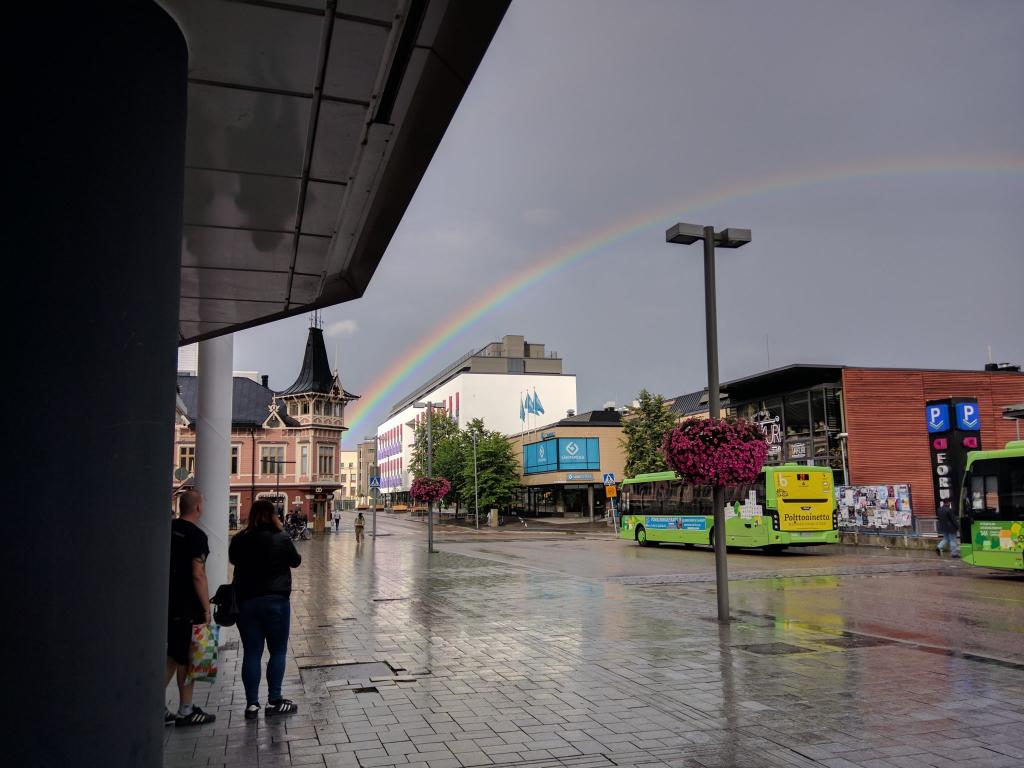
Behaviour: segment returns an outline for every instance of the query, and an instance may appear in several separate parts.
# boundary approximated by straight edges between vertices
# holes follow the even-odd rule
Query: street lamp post
[[[414,408],[427,408],[427,477],[433,477],[432,470],[432,430],[433,412],[436,407],[444,407],[443,404],[430,402],[417,402],[413,404]],[[433,500],[428,500],[428,553],[434,553],[433,544]]]
[[[474,496],[475,518],[475,528],[479,530],[479,513],[478,490],[477,450],[477,436],[475,431],[471,433],[473,442],[474,479]]]
[[[687,245],[703,240],[707,367],[708,371],[708,402],[710,418],[717,419],[721,417],[718,354],[715,267],[715,246],[726,248],[739,248],[751,241],[751,232],[747,229],[728,228],[716,233],[713,227],[678,223],[666,231],[666,242]],[[728,580],[723,487],[717,486],[713,490],[714,545],[716,568],[716,587],[719,622],[729,622]]]

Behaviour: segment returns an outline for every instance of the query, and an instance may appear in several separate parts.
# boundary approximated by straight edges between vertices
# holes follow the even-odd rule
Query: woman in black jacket
[[[297,567],[301,561],[290,536],[286,533],[272,503],[265,500],[257,500],[251,507],[246,528],[232,538],[229,548],[229,560],[235,567],[234,582],[240,610],[238,625],[243,646],[242,678],[247,700],[245,719],[255,719],[259,712],[260,667],[265,645],[269,649],[270,659],[267,665],[268,703],[265,712],[266,717],[292,714],[297,711],[297,704],[282,697],[281,688],[285,667],[290,625],[291,569]]]

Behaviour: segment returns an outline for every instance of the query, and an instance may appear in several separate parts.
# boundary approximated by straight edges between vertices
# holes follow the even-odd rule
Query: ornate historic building
[[[231,520],[244,522],[252,500],[260,498],[270,498],[283,509],[304,511],[316,531],[323,531],[334,499],[349,495],[349,475],[356,470],[343,466],[340,443],[344,429],[346,404],[359,397],[344,390],[337,371],[331,371],[321,329],[313,326],[309,331],[302,367],[294,383],[278,393],[271,389],[266,375],[260,381],[244,376],[234,376],[233,385],[229,515]],[[178,385],[187,416],[176,429],[175,447],[177,486],[190,483],[195,464],[195,418],[198,380],[194,375],[178,374]]]

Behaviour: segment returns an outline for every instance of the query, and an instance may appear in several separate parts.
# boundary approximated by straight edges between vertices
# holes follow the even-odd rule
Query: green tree
[[[474,487],[473,437],[476,436],[476,476],[479,498],[479,507],[482,514],[491,508],[505,508],[515,500],[520,483],[519,467],[510,441],[502,433],[485,430],[483,420],[473,419],[468,423],[463,435],[464,460],[461,488],[467,509],[473,509]]]
[[[638,403],[623,422],[623,439],[620,441],[626,453],[625,475],[630,478],[642,473],[667,471],[668,467],[661,452],[661,447],[664,436],[675,424],[675,420],[666,406],[665,399],[660,395],[650,393],[646,389],[642,389],[637,399]]]
[[[447,478],[453,487],[443,501],[444,505],[458,505],[462,498],[463,468],[465,460],[463,448],[463,440],[456,421],[443,410],[434,409],[432,425],[433,459],[433,476]],[[427,421],[425,416],[414,428],[414,442],[410,466],[410,470],[414,477],[427,477]]]

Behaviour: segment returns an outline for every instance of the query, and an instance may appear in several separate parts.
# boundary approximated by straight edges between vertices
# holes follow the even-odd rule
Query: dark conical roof
[[[301,394],[310,392],[330,393],[334,383],[334,377],[331,371],[324,341],[322,329],[311,327],[308,335],[302,367],[298,376],[294,383],[289,387],[276,394],[281,395]]]

